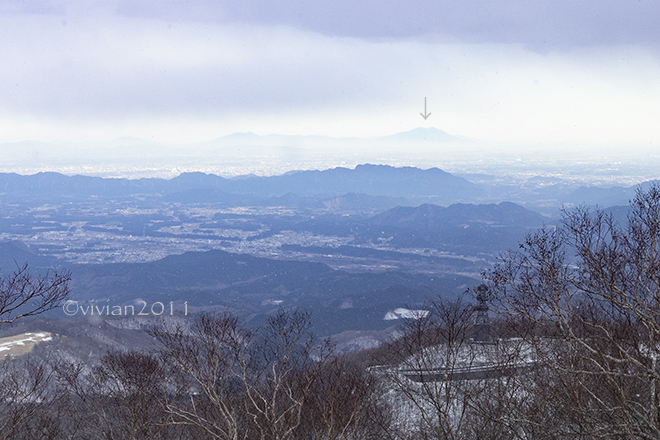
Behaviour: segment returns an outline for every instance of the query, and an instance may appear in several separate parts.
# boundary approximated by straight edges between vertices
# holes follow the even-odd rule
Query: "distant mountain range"
[[[46,161],[67,162],[92,159],[101,160],[115,159],[179,157],[196,157],[221,154],[223,156],[282,153],[298,150],[302,152],[354,149],[358,147],[364,149],[400,148],[411,143],[415,145],[478,142],[474,139],[451,135],[441,129],[420,127],[412,130],[387,136],[367,137],[339,137],[308,135],[282,135],[278,134],[258,135],[252,132],[234,133],[204,142],[181,144],[172,144],[136,138],[124,137],[105,142],[70,143],[58,142],[25,141],[0,144],[0,160],[11,161]]]
[[[21,175],[13,173],[0,173],[0,200],[19,202],[73,201],[92,196],[118,198],[139,196],[180,203],[211,203],[229,206],[285,206],[299,208],[325,208],[339,210],[382,210],[397,206],[412,206],[427,203],[439,204],[499,202],[503,200],[511,200],[541,210],[547,214],[556,215],[556,209],[563,203],[570,205],[584,204],[603,207],[628,204],[639,186],[602,188],[596,187],[579,187],[558,183],[551,183],[538,188],[518,188],[486,182],[475,184],[464,178],[446,172],[438,168],[395,167],[387,165],[375,165],[366,163],[353,168],[339,167],[322,170],[291,171],[284,174],[266,177],[249,175],[227,178],[199,172],[181,174],[171,179],[155,178],[130,179],[122,178],[106,178],[76,175],[70,176],[53,172],[43,172],[30,175]],[[649,185],[650,181],[642,184],[643,189]]]
[[[563,201],[575,204],[584,204],[592,206],[608,207],[613,206],[626,206],[635,196],[637,189],[647,190],[653,183],[660,184],[660,180],[657,179],[641,183],[643,184],[627,187],[616,186],[607,188],[593,187],[582,187],[578,188],[567,196]]]
[[[0,194],[6,197],[34,197],[107,196],[114,197],[138,194],[165,195],[171,196],[185,192],[186,196],[200,202],[217,202],[223,193],[267,197],[290,195],[305,196],[336,197],[350,192],[375,196],[406,197],[433,196],[449,201],[471,199],[480,195],[480,188],[464,179],[435,168],[424,170],[411,167],[398,168],[386,165],[363,164],[352,169],[340,167],[321,171],[298,171],[270,177],[246,176],[234,179],[229,179],[214,175],[201,173],[186,173],[169,180],[156,178],[132,180],[103,178],[87,176],[68,176],[51,172],[25,176],[16,174],[0,173]]]
[[[401,141],[406,142],[410,141],[421,142],[480,142],[479,140],[461,136],[454,136],[442,130],[433,127],[429,128],[420,127],[415,129],[380,138],[387,141]]]
[[[411,141],[418,142],[456,142],[475,141],[477,140],[459,136],[454,136],[442,130],[433,127],[427,128],[423,127],[419,127],[408,131],[387,136],[356,138],[358,137],[338,137],[311,135],[306,136],[296,135],[281,135],[277,134],[259,135],[251,132],[235,133],[217,138],[213,140],[194,145],[204,145],[208,146],[217,145],[232,145],[236,146],[240,145],[267,146],[288,146],[299,147],[312,146],[317,143],[330,142],[381,142],[407,142]]]

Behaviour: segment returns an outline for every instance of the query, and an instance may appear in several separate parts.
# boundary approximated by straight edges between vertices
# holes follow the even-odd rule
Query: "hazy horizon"
[[[660,109],[660,2],[542,0],[537,2],[471,0],[463,2],[415,0],[404,4],[393,1],[312,2],[248,0],[239,4],[199,0],[186,1],[112,0],[93,4],[80,0],[8,1],[0,7],[0,171],[27,174],[45,171],[113,177],[172,177],[186,171],[201,171],[225,176],[278,174],[297,169],[319,169],[368,163],[441,168],[450,172],[525,176],[531,173],[574,178],[582,171],[587,182],[633,184],[658,175],[660,136],[657,121]],[[437,133],[432,141],[401,133],[439,129],[460,140]]]
[[[262,136],[250,132],[237,133],[193,144],[166,143],[126,137],[107,142],[81,143],[48,143],[27,141],[11,144],[0,144],[0,172],[11,172],[26,175],[49,171],[70,175],[83,175],[132,179],[149,177],[172,178],[187,172],[201,172],[228,177],[251,175],[266,176],[280,175],[295,170],[321,170],[338,167],[352,168],[365,163],[392,165],[396,167],[409,166],[425,169],[436,167],[455,174],[472,176],[473,181],[482,179],[484,174],[513,183],[521,183],[534,176],[600,186],[622,185],[627,186],[658,178],[657,171],[660,167],[660,156],[652,146],[625,144],[513,144],[489,142],[449,134],[439,129],[419,127],[409,131],[382,137],[349,137],[297,136],[274,134]]]
[[[533,4],[519,0],[494,3],[483,0],[460,2],[418,0],[404,4],[395,1],[315,2],[249,0],[238,4],[196,0],[186,2],[114,0],[91,4],[80,0],[42,0],[34,3],[8,0],[0,8],[0,143],[27,141],[79,143],[130,137],[180,144],[201,142],[237,132],[354,137],[385,136],[419,127],[440,127],[447,132],[495,143],[529,144],[602,143],[660,145],[656,119],[660,111],[660,2],[611,0],[603,2],[542,0]],[[419,113],[431,113],[426,120]]]

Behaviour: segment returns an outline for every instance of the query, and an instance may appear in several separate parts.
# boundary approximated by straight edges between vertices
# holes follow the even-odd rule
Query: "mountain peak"
[[[385,138],[402,141],[434,141],[451,142],[462,141],[461,137],[454,136],[444,131],[434,127],[424,128],[426,127],[419,127],[412,130],[394,134]]]
[[[469,139],[462,136],[455,136],[435,127],[419,127],[411,130],[386,136],[380,136],[372,138],[354,138],[330,137],[314,135],[291,135],[271,134],[263,136],[250,132],[237,132],[218,138],[211,142],[221,141],[242,142],[253,142],[257,141],[264,142],[271,142],[277,144],[282,143],[301,142],[305,139],[310,140],[331,140],[335,141],[342,140],[346,141],[357,140],[383,140],[406,141],[426,141],[459,142]]]
[[[222,138],[227,139],[254,139],[262,137],[252,132],[237,132],[224,136],[222,136]]]

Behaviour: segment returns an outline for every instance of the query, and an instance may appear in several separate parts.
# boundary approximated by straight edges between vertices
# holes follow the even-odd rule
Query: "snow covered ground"
[[[45,332],[38,332],[36,333],[25,333],[13,336],[2,338],[0,338],[0,356],[19,356],[30,352],[37,343],[53,340],[51,333]]]

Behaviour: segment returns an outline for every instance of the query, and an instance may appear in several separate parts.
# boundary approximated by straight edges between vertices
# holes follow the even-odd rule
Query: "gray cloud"
[[[0,78],[5,86],[0,89],[1,106],[13,112],[53,115],[83,119],[116,117],[125,118],[146,114],[225,114],[259,108],[263,110],[292,107],[304,107],[362,100],[370,95],[383,95],[388,79],[374,80],[375,69],[385,69],[390,59],[388,53],[370,54],[371,45],[367,43],[357,45],[295,31],[257,27],[205,27],[195,23],[171,27],[157,22],[141,20],[131,22],[86,20],[82,22],[71,20],[65,25],[56,20],[41,18],[7,25],[0,36],[7,44],[0,48],[0,57],[11,62],[0,67]],[[38,37],[31,37],[37,31]]]
[[[88,139],[96,133],[141,136],[204,133],[210,137],[233,131],[332,133],[374,133],[412,128],[418,121],[419,104],[428,95],[438,126],[451,132],[482,138],[575,136],[606,138],[616,135],[620,139],[637,133],[638,139],[647,139],[657,132],[649,121],[658,107],[658,28],[654,23],[659,2],[536,0],[401,2],[389,1],[346,1],[248,0],[233,2],[194,0],[185,1],[107,0],[98,1],[42,0],[27,2],[8,0],[0,5],[0,132],[12,139],[48,138],[45,127],[63,137],[81,130]]]
[[[631,1],[627,0],[497,0],[406,0],[244,0],[237,2],[210,0],[198,0],[194,2],[169,0],[154,2],[147,0],[121,0],[117,6],[117,12],[130,16],[156,17],[176,21],[182,19],[225,22],[236,21],[288,26],[329,35],[370,38],[433,37],[455,42],[484,43],[507,43],[522,44],[538,50],[579,46],[619,44],[640,44],[657,47],[660,43],[660,2],[652,0]]]
[[[91,2],[83,0],[5,0],[0,7],[0,12],[69,14],[88,13],[100,10],[126,17],[152,18],[172,22],[190,21],[212,23],[227,23],[236,22],[286,26],[327,35],[363,38],[394,38],[417,37],[450,42],[523,44],[534,50],[543,51],[581,46],[622,44],[643,45],[657,49],[660,45],[660,2],[653,0],[497,0],[313,0],[252,0],[230,1],[208,0],[108,0]]]

